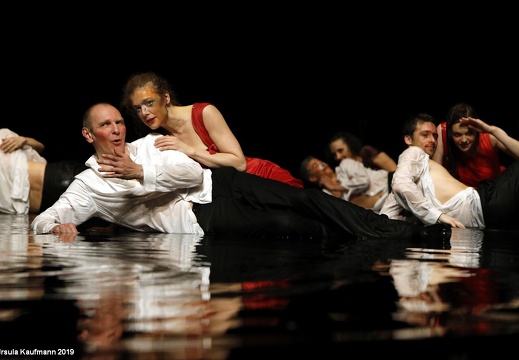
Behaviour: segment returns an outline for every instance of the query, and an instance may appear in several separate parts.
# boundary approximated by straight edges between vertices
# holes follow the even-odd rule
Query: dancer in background
[[[363,145],[360,139],[352,133],[343,131],[335,134],[328,143],[328,151],[338,165],[342,159],[351,158],[358,161],[361,161],[365,167],[376,170],[383,169],[390,173],[394,172],[396,168],[396,162],[386,153],[370,145]]]
[[[403,128],[403,136],[407,149],[403,151],[399,157],[396,170],[392,180],[392,190],[382,208],[380,212],[392,219],[413,220],[426,225],[438,223],[444,223],[456,228],[498,228],[515,229],[519,228],[517,217],[519,213],[519,160],[515,161],[504,171],[495,178],[481,183],[477,189],[468,186],[453,177],[446,169],[431,158],[436,150],[438,137],[437,128],[433,117],[427,114],[419,114],[408,119]]]
[[[388,195],[388,172],[383,169],[375,170],[366,167],[359,161],[348,158],[341,160],[340,164],[333,170],[328,164],[314,156],[307,156],[301,163],[300,171],[302,179],[320,188],[325,192],[334,196],[379,213],[383,203]]]
[[[500,159],[499,152],[502,151],[517,161],[519,157],[519,141],[510,137],[504,130],[496,126],[489,125],[481,120],[473,107],[464,103],[459,103],[450,108],[447,116],[447,120],[438,125],[437,131],[438,135],[438,145],[432,159],[443,165],[454,177],[466,185],[478,188],[481,181],[497,177],[505,168]]]

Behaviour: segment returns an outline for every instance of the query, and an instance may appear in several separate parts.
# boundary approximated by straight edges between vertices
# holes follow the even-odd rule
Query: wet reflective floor
[[[59,238],[53,235],[32,235],[28,229],[29,216],[0,215],[0,358],[53,358],[110,359],[265,359],[272,356],[327,359],[368,358],[381,355],[407,359],[475,359],[515,354],[519,339],[519,237],[517,232],[453,229],[451,241],[417,243],[399,239],[258,240],[243,238],[200,238],[192,235],[121,232],[114,234],[81,234],[72,238]]]

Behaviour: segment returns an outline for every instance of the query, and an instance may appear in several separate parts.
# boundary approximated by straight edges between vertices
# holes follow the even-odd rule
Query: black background
[[[300,161],[310,153],[324,159],[324,146],[336,131],[352,131],[364,141],[385,151],[396,160],[404,145],[400,132],[404,119],[418,112],[427,112],[441,122],[451,106],[462,101],[474,106],[483,120],[501,127],[516,138],[519,131],[519,124],[516,112],[519,94],[515,30],[502,14],[499,22],[490,12],[482,12],[477,18],[468,14],[444,12],[442,17],[426,11],[404,16],[399,9],[387,7],[361,10],[336,8],[234,9],[238,16],[218,8],[204,9],[203,16],[196,11],[162,9],[159,3],[142,4],[131,12],[107,15],[74,12],[67,16],[25,23],[31,29],[26,35],[11,27],[4,32],[4,89],[1,125],[21,134],[35,137],[46,144],[44,155],[49,161],[65,159],[85,160],[94,150],[81,136],[81,118],[87,107],[98,101],[106,101],[118,106],[123,84],[132,73],[151,70],[167,78],[183,104],[210,102],[218,107],[241,144],[246,155],[267,158],[287,168],[297,175]],[[129,128],[127,142],[136,139]]]

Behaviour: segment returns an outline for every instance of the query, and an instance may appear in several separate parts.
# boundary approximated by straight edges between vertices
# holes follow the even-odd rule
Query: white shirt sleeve
[[[392,185],[392,192],[396,201],[405,209],[410,211],[425,224],[428,225],[436,223],[442,211],[436,208],[432,200],[426,196],[431,193],[432,180],[429,173],[429,156],[417,146],[409,146],[399,157],[397,168],[393,176]]]
[[[81,224],[85,222],[96,214],[96,207],[94,201],[89,194],[90,190],[84,186],[82,181],[75,179],[67,189],[53,205],[35,217],[31,224],[31,229],[37,234],[50,233],[55,226],[68,223]]]
[[[340,183],[346,190],[344,199],[348,201],[353,194],[362,194],[370,187],[370,178],[366,168],[361,162],[348,158],[342,160],[335,170],[337,178]]]
[[[168,192],[173,190],[193,188],[202,184],[203,180],[203,169],[200,164],[183,153],[179,151],[169,150],[161,151],[154,146],[155,139],[163,135],[151,134],[128,145],[133,155],[132,157],[136,163],[142,164],[144,175],[143,186],[148,191]]]

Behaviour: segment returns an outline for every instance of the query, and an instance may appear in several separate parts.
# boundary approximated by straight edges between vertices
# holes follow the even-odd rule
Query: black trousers
[[[477,190],[480,196],[484,219],[486,228],[515,229],[519,229],[519,160],[516,160],[503,171],[497,178],[481,182]]]
[[[212,169],[213,193],[213,201],[209,204],[195,204],[193,209],[202,228],[208,234],[239,234],[249,236],[281,236],[310,238],[343,235],[360,238],[378,238],[385,237],[410,239],[420,226],[397,220],[391,220],[385,215],[380,215],[344,200],[333,197],[318,189],[301,189],[287,184],[238,171],[230,167]]]

